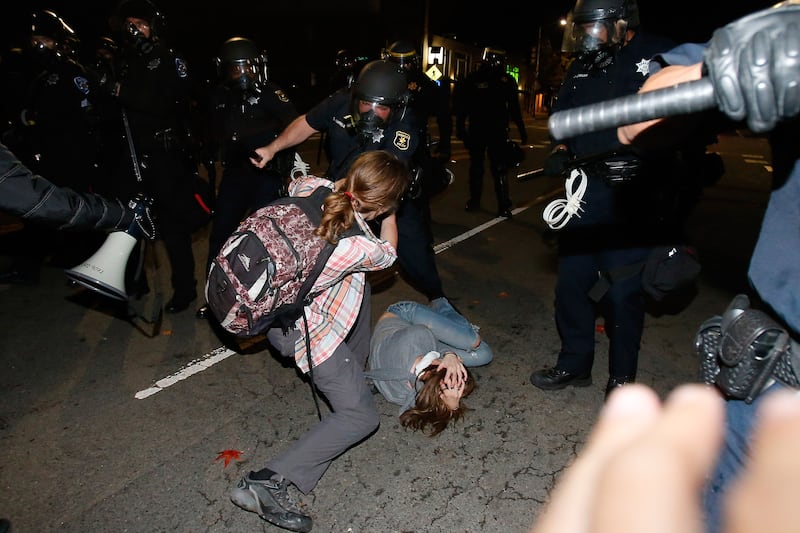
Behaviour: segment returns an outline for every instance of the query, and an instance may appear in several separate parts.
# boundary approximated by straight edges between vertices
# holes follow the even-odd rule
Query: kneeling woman
[[[391,304],[375,325],[371,341],[367,375],[381,394],[390,402],[400,405],[400,421],[403,426],[435,436],[445,429],[449,423],[459,420],[468,409],[462,400],[472,392],[476,385],[473,377],[466,367],[487,364],[493,359],[491,349],[481,340],[476,328],[457,312],[444,297],[431,301],[430,306],[408,301]]]

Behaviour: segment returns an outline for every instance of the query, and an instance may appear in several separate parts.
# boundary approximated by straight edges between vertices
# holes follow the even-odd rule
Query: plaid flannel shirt
[[[356,220],[364,234],[345,238],[340,240],[311,291],[323,290],[306,310],[313,366],[317,366],[329,358],[337,347],[344,341],[358,316],[364,294],[366,279],[365,272],[385,269],[392,265],[397,257],[397,252],[391,244],[376,237],[360,214],[356,213]],[[319,186],[333,188],[334,184],[326,179],[309,176],[295,180],[290,184],[290,196],[306,196]],[[302,333],[295,345],[295,363],[302,372],[308,372],[308,361],[306,356],[305,329],[302,317],[294,326]]]

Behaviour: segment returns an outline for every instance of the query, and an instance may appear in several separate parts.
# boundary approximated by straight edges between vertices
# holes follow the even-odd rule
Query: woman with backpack
[[[327,187],[333,190],[324,200],[322,220],[315,234],[335,244],[335,248],[312,288],[312,293],[319,293],[305,310],[305,317],[295,322],[295,328],[284,332],[279,328],[269,329],[267,339],[283,356],[294,356],[297,367],[304,373],[308,373],[313,385],[324,395],[332,411],[277,457],[267,462],[264,468],[245,475],[230,495],[233,503],[288,531],[311,531],[312,519],[301,512],[287,489],[291,483],[304,494],[314,488],[332,460],[374,432],[378,427],[380,417],[372,394],[363,373],[369,352],[370,330],[370,291],[365,272],[385,269],[396,261],[397,228],[394,214],[401,196],[407,188],[409,171],[405,163],[386,151],[369,151],[359,156],[343,179],[336,182],[310,176],[296,179],[290,185],[290,196],[307,196],[319,187]],[[380,225],[380,235],[376,236],[367,224],[370,220]],[[355,235],[349,236],[354,225],[361,230]],[[311,354],[307,358],[306,334]]]

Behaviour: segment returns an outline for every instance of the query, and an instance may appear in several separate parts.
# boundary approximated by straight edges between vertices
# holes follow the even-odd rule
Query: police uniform
[[[317,131],[326,131],[330,143],[331,159],[327,175],[333,181],[343,178],[353,161],[362,153],[372,150],[385,150],[393,154],[412,168],[414,154],[422,141],[419,130],[410,113],[395,118],[378,134],[369,139],[365,139],[356,133],[352,118],[352,90],[343,89],[325,99],[308,111],[305,117],[308,124]],[[397,214],[398,238],[398,262],[420,291],[430,299],[444,296],[440,278],[436,266],[429,229],[419,204],[405,198],[400,204]]]
[[[470,194],[467,210],[479,209],[482,194],[485,156],[488,152],[491,174],[494,181],[498,212],[502,214],[507,213],[511,205],[507,176],[508,164],[504,156],[510,120],[516,124],[523,142],[527,142],[527,135],[519,104],[516,82],[499,68],[489,68],[484,66],[471,74],[457,86],[454,98],[457,119],[457,135],[464,140],[470,156],[469,177],[469,190]]]
[[[245,215],[262,207],[279,196],[286,176],[281,174],[276,167],[283,155],[278,156],[261,170],[249,161],[250,154],[253,150],[270,142],[299,114],[284,90],[268,80],[262,86],[246,92],[221,85],[214,88],[211,97],[209,142],[213,155],[210,159],[214,160],[218,157],[224,169],[215,206],[214,219],[209,238],[209,252],[207,268],[227,238],[236,228]]]
[[[79,63],[60,55],[53,54],[43,70],[32,81],[29,87],[23,115],[28,156],[23,156],[27,165],[36,173],[45,176],[57,185],[69,187],[78,192],[90,192],[97,181],[98,137],[95,127],[97,116],[95,101],[97,94],[94,78]],[[43,254],[53,253],[51,259],[55,264],[70,267],[86,258],[102,243],[102,235],[95,233],[57,233],[41,228],[26,228],[25,232],[29,234],[19,251],[24,256],[32,258],[27,268],[36,269],[44,258]]]
[[[435,117],[439,132],[438,145],[436,149],[440,158],[448,159],[451,153],[452,121],[448,88],[439,86],[418,68],[405,69],[408,84],[409,100],[408,109],[418,127],[421,141],[414,159],[415,166],[420,167],[423,171],[418,200],[429,224],[430,220],[428,199],[448,185],[446,181],[449,177],[445,172],[444,161],[439,161],[439,165],[434,164],[430,147],[432,140],[429,132],[428,121],[430,117]]]
[[[123,151],[114,173],[112,186],[119,197],[126,199],[141,191],[152,197],[158,222],[159,236],[164,242],[171,268],[172,299],[167,305],[167,310],[185,308],[196,296],[196,284],[192,246],[192,229],[188,209],[191,204],[183,199],[190,197],[192,175],[188,171],[185,133],[185,125],[188,102],[188,72],[186,63],[158,41],[147,53],[130,45],[123,49],[117,71],[120,77],[118,99],[129,125],[130,139],[123,140]],[[141,181],[137,180],[128,140],[132,141]]]
[[[95,179],[95,164],[98,154],[98,147],[94,127],[96,116],[94,100],[96,94],[92,76],[80,64],[62,57],[37,76],[32,83],[29,91],[25,114],[29,127],[29,138],[35,158],[32,162],[32,170],[49,178],[58,185],[70,187],[80,192],[90,191]]]
[[[595,345],[595,305],[588,295],[598,278],[598,272],[609,272],[644,260],[661,233],[659,222],[652,215],[656,209],[649,185],[661,181],[658,175],[640,170],[644,175],[627,183],[613,183],[602,160],[581,167],[587,176],[587,189],[583,197],[583,212],[558,233],[559,241],[558,277],[555,292],[555,318],[562,344],[555,369],[579,376],[589,375],[593,366]],[[632,39],[617,52],[615,60],[605,67],[587,69],[576,59],[569,68],[551,112],[590,104],[637,92],[648,75],[649,58],[672,47],[669,41],[638,30]],[[623,383],[635,379],[645,312],[645,299],[639,274],[613,282],[599,304],[609,342],[609,383]],[[566,141],[569,151],[578,159],[621,149],[615,128],[577,136]],[[660,166],[653,164],[652,172]]]

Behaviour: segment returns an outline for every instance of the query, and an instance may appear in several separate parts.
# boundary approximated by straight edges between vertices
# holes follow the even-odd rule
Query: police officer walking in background
[[[490,172],[494,181],[498,216],[510,218],[512,204],[509,193],[508,171],[511,163],[508,159],[507,143],[510,120],[517,126],[522,144],[527,144],[528,137],[521,113],[516,82],[505,71],[506,51],[488,46],[483,52],[483,62],[479,68],[456,85],[453,96],[454,108],[456,112],[456,134],[458,139],[463,141],[470,154],[469,181],[469,199],[465,207],[465,211],[479,211],[482,194],[485,158],[488,152]]]
[[[270,142],[299,114],[286,93],[278,86],[267,79],[267,57],[252,40],[242,37],[232,37],[223,44],[216,60],[220,84],[212,88],[207,116],[208,126],[205,136],[204,163],[210,170],[216,161],[220,161],[224,170],[217,197],[210,236],[206,272],[224,242],[236,229],[245,216],[281,196],[285,181],[291,171],[295,152],[291,149],[281,153],[263,168],[256,168],[249,160],[253,150]],[[206,318],[209,314],[208,307],[204,305],[197,312],[197,318]]]
[[[112,26],[119,36],[121,46],[116,69],[118,77],[115,93],[121,106],[125,133],[124,150],[113,176],[113,186],[118,197],[129,198],[141,190],[154,198],[154,207],[171,268],[172,297],[165,306],[165,312],[176,313],[185,310],[196,297],[195,265],[192,249],[192,225],[189,201],[192,175],[188,171],[186,143],[186,125],[188,121],[189,97],[187,64],[163,43],[164,17],[150,0],[123,0],[111,20]],[[132,287],[134,293],[143,294],[149,290],[144,274],[139,271],[130,274],[127,286]],[[132,256],[129,265],[142,264]]]

